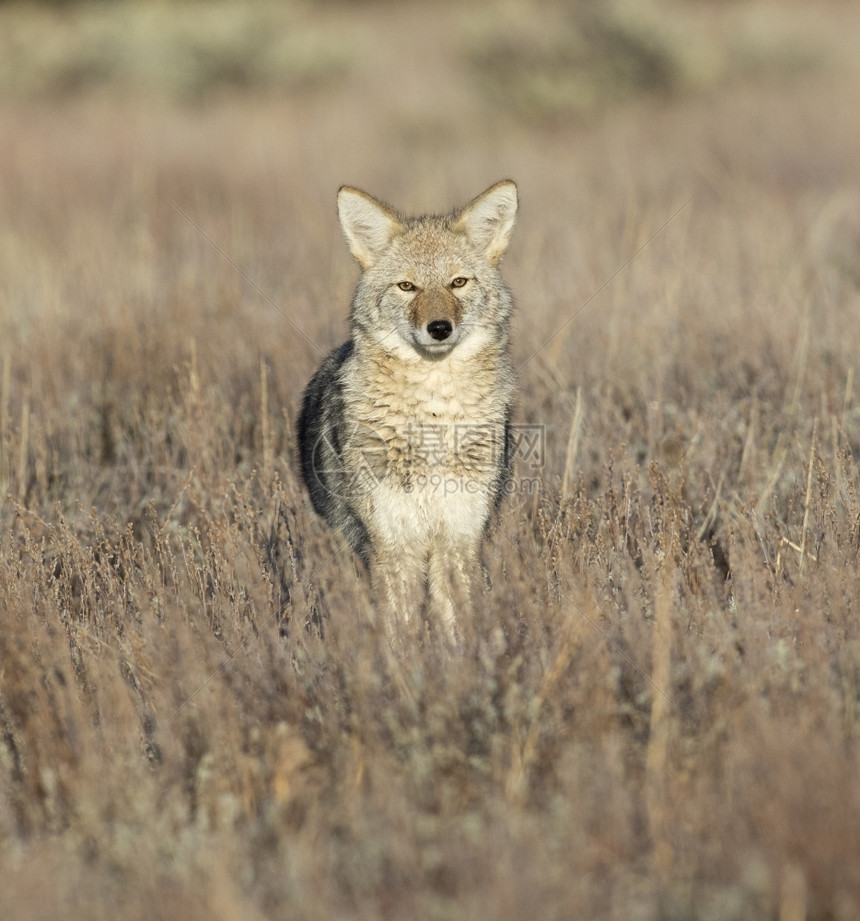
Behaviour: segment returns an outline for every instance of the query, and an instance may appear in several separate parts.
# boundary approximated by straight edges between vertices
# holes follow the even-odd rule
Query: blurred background
[[[0,2],[0,97],[4,105],[58,108],[88,100],[93,106],[115,104],[118,123],[133,121],[141,112],[170,107],[192,118],[217,111],[227,100],[248,110],[265,105],[265,118],[250,129],[251,138],[224,138],[223,144],[247,143],[264,152],[268,138],[281,132],[302,136],[294,160],[281,168],[307,170],[310,182],[382,182],[398,195],[407,176],[450,180],[461,142],[472,152],[462,170],[490,182],[503,167],[529,169],[520,152],[524,132],[536,147],[546,139],[574,141],[596,123],[637,104],[658,105],[689,98],[705,109],[719,91],[780,83],[791,93],[813,76],[851,67],[858,35],[856,4],[829,0],[808,3],[767,0],[492,0],[486,3],[264,0],[241,3],[198,0],[26,3]],[[70,155],[76,132],[88,130],[83,124],[69,126]],[[231,112],[221,107],[224,130],[230,132]]]
[[[731,193],[752,196],[818,186],[828,205],[828,256],[852,271],[857,235],[853,116],[857,110],[859,6],[846,0],[565,0],[492,0],[486,3],[416,2],[136,0],[26,3],[0,2],[0,158],[7,176],[0,220],[0,274],[35,276],[49,249],[88,241],[89,265],[72,260],[71,273],[98,273],[98,237],[107,199],[138,242],[142,273],[177,250],[171,200],[218,240],[265,291],[281,303],[283,275],[321,255],[328,265],[350,266],[333,218],[335,190],[344,183],[361,186],[407,211],[449,209],[505,175],[517,179],[522,193],[521,227],[511,258],[512,283],[529,282],[542,259],[554,269],[544,278],[535,344],[555,327],[555,313],[590,296],[683,202],[700,193],[717,194],[729,209]],[[594,252],[577,252],[561,242],[572,222],[593,227]],[[53,301],[52,312],[75,319],[74,298],[58,292],[22,307],[31,316]],[[355,277],[347,272],[315,293],[343,304]],[[334,311],[323,335],[332,344],[343,330],[343,311]],[[47,216],[65,208],[70,221],[62,227]],[[105,308],[129,294],[127,273],[122,287]],[[180,245],[196,245],[188,224]]]

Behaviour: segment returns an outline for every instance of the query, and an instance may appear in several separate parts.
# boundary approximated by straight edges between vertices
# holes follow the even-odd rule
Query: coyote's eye
[[[465,286],[468,282],[468,278],[461,276],[454,278],[451,284],[453,288],[461,288]]]
[[[415,290],[415,284],[409,281],[402,281],[398,283],[398,287],[403,291],[407,292],[411,292]]]

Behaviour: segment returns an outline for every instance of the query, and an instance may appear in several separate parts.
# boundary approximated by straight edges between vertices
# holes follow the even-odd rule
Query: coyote
[[[302,472],[316,511],[343,536],[371,570],[373,586],[386,600],[390,627],[421,609],[429,592],[430,612],[453,642],[458,641],[457,607],[469,605],[470,584],[480,569],[479,553],[482,540],[509,483],[511,455],[510,423],[514,374],[508,352],[512,298],[497,268],[509,242],[517,210],[517,188],[512,181],[500,181],[461,209],[448,215],[408,218],[360,190],[345,186],[338,192],[338,214],[348,244],[362,271],[351,306],[351,338],[326,358],[305,390],[298,428]]]

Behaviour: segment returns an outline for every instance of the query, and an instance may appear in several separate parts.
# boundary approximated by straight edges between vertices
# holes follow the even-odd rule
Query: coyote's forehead
[[[430,216],[411,219],[405,223],[404,231],[392,240],[390,250],[392,261],[405,259],[416,262],[419,266],[434,267],[446,272],[452,263],[471,262],[477,255],[467,236],[462,230],[453,229],[451,218]]]

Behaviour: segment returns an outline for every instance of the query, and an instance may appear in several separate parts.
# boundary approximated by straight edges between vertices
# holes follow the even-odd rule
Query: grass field
[[[0,917],[17,921],[168,919],[617,919],[621,921],[854,921],[860,913],[860,236],[860,77],[855,60],[860,14],[848,1],[546,5],[523,1],[471,9],[453,5],[250,4],[225,26],[229,5],[0,6],[0,413]],[[356,272],[334,216],[336,187],[350,182],[410,212],[449,209],[506,175],[518,180],[522,210],[503,272],[516,297],[517,420],[538,434],[539,451],[521,451],[517,483],[485,554],[493,586],[463,617],[463,655],[453,657],[432,635],[408,638],[395,653],[372,626],[372,597],[355,562],[313,513],[297,475],[293,423],[303,386],[326,351],[343,341]]]

